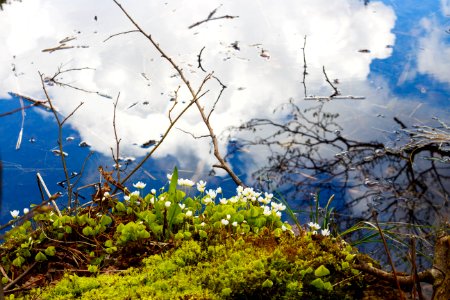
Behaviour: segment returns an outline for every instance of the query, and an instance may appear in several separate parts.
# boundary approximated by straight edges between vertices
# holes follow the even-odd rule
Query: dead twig
[[[62,130],[64,123],[83,105],[82,101],[68,116],[64,118],[62,122],[61,121],[56,110],[53,105],[45,86],[43,74],[39,73],[41,80],[42,88],[45,94],[48,103],[57,123],[58,127],[58,145],[64,172],[65,178],[67,183],[68,197],[68,207],[72,206],[71,205],[72,197],[72,193],[73,187],[70,182],[70,178],[64,153],[62,144],[63,134]]]
[[[113,127],[116,145],[116,151],[115,155],[114,152],[112,148],[111,147],[112,157],[115,163],[115,165],[117,169],[117,174],[116,176],[118,181],[120,182],[120,172],[119,161],[120,149],[120,145],[121,139],[118,138],[116,123],[116,115],[117,107],[120,95],[120,91],[117,96],[115,103],[114,101],[113,118]]]
[[[231,19],[238,18],[238,16],[225,15],[218,17],[213,17],[217,11],[222,5],[221,5],[209,13],[208,17],[205,19],[201,21],[199,21],[189,26],[188,29],[191,29],[204,23],[211,21],[223,19]]]
[[[119,35],[131,33],[136,32],[140,33],[139,32],[139,30],[128,30],[130,31],[126,31],[118,33],[111,35],[102,42],[104,42],[108,41],[110,39]]]
[[[205,48],[205,45],[200,51],[198,55],[197,54],[198,62],[198,68],[200,68],[203,72],[207,72],[206,71],[203,67],[201,62],[202,62],[201,56]]]
[[[304,39],[304,43],[302,49],[301,47],[303,54],[303,63],[304,61],[303,70],[303,79],[302,83],[304,88],[304,93],[305,99],[307,96],[306,78],[307,74],[308,75],[307,71],[306,54],[306,43],[307,37],[305,34]]]
[[[52,199],[50,201],[60,217],[62,216],[62,215],[56,203],[52,197],[52,196],[49,191],[42,177],[39,172],[36,175],[38,180],[40,184],[44,189],[48,197],[48,199]]]
[[[333,94],[328,97],[333,98],[336,96],[339,96],[340,94],[340,93],[337,88],[333,85],[329,79],[325,70],[325,66],[323,66],[323,72],[325,76],[325,78],[327,82],[328,84],[329,82],[329,85],[333,88],[334,92]]]

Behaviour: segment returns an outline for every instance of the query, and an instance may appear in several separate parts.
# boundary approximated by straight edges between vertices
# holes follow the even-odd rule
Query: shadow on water
[[[406,237],[415,236],[426,237],[421,246],[423,252],[432,243],[434,231],[448,220],[448,203],[450,171],[449,156],[450,130],[446,124],[436,119],[431,127],[425,126],[411,126],[397,117],[391,118],[396,128],[393,132],[395,142],[380,142],[375,139],[364,141],[347,137],[341,132],[344,128],[340,124],[339,114],[327,110],[328,102],[322,102],[305,109],[299,108],[304,105],[291,100],[277,109],[284,117],[277,119],[253,119],[232,130],[234,134],[246,136],[235,141],[234,154],[240,152],[268,151],[266,164],[254,171],[253,175],[261,190],[270,190],[275,186],[297,211],[307,212],[312,205],[312,194],[320,191],[322,201],[319,206],[324,207],[330,195],[334,194],[335,220],[338,231],[345,230],[359,220],[370,220],[373,211],[378,212],[382,222],[394,222],[400,226],[398,234]],[[308,220],[308,214],[298,215],[303,222]],[[381,255],[385,252],[378,244]],[[371,249],[376,255],[377,249]]]

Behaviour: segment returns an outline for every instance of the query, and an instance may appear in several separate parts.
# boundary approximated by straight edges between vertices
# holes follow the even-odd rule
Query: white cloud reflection
[[[446,28],[435,19],[437,18],[425,18],[421,20],[421,25],[426,34],[419,40],[419,42],[421,51],[418,52],[417,59],[418,71],[421,73],[428,74],[434,77],[437,81],[450,83],[450,59],[449,61],[450,53],[450,44],[448,41],[449,34],[445,30]],[[442,10],[445,16],[450,14],[450,1],[442,1]]]
[[[197,55],[204,45],[203,67],[213,71],[227,87],[211,119],[213,126],[219,134],[230,125],[238,125],[249,118],[270,116],[274,107],[292,97],[301,97],[303,91],[301,86],[303,61],[302,53],[303,39],[307,35],[306,54],[309,74],[307,78],[311,94],[329,93],[329,88],[323,80],[322,66],[326,66],[329,77],[341,79],[344,94],[370,95],[376,92],[366,80],[372,60],[390,57],[392,49],[385,46],[394,44],[395,36],[391,33],[396,17],[392,9],[381,2],[371,2],[367,8],[356,0],[327,0],[305,1],[293,0],[280,3],[273,1],[228,1],[219,8],[217,15],[239,15],[238,19],[213,21],[189,30],[188,26],[204,18],[214,9],[221,5],[219,1],[177,1],[166,4],[162,1],[123,1],[123,5],[142,27],[182,66],[195,88],[205,75],[197,67]],[[112,100],[93,93],[85,93],[68,88],[48,87],[55,104],[64,115],[68,115],[82,100],[86,104],[68,121],[95,150],[110,156],[110,147],[115,144],[112,124],[113,100],[121,93],[117,118],[118,131],[124,155],[141,155],[147,151],[132,144],[141,144],[152,139],[158,140],[169,124],[167,114],[172,104],[169,100],[180,83],[179,79],[170,75],[176,74],[142,36],[135,33],[118,36],[103,42],[110,35],[124,31],[134,29],[112,1],[65,1],[35,0],[5,6],[0,18],[0,47],[2,51],[0,77],[0,98],[6,98],[8,90],[39,98],[43,96],[37,70],[50,77],[60,66],[64,69],[90,67],[96,70],[83,70],[64,74],[62,81],[84,89],[112,96]],[[181,131],[173,131],[158,155],[174,154],[181,161],[189,161],[196,157],[212,161],[213,157],[204,157],[210,148],[208,139],[196,140]],[[198,135],[208,133],[197,112],[193,107],[176,126]],[[212,79],[207,87],[210,91],[201,102],[208,110],[217,96],[221,86]],[[345,112],[348,108],[371,111],[371,103],[362,102],[356,104],[336,105],[336,110]],[[58,42],[66,37],[76,37],[66,44],[75,48],[48,53],[40,50],[58,46]],[[190,101],[185,90],[181,88],[178,100]],[[270,53],[270,60],[260,57],[262,48]],[[234,50],[229,44],[239,41],[240,51]],[[354,118],[354,110],[347,115],[348,119]],[[368,49],[371,53],[359,53],[360,49]]]

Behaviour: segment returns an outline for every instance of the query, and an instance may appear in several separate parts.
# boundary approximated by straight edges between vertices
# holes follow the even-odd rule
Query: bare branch
[[[305,99],[307,96],[306,77],[308,75],[307,71],[306,54],[306,43],[307,37],[305,34],[304,38],[304,42],[302,50],[303,54],[303,63],[304,61],[303,70],[303,79],[302,83],[304,87],[304,91]]]
[[[225,15],[218,17],[213,17],[214,15],[217,11],[220,6],[210,12],[207,18],[201,21],[195,23],[189,26],[188,29],[191,29],[204,23],[215,20],[226,19],[231,19],[238,18],[238,16]]]
[[[72,186],[70,182],[70,179],[67,167],[66,160],[63,149],[62,142],[62,131],[63,123],[67,119],[66,117],[62,123],[60,120],[58,114],[52,103],[52,102],[45,87],[45,85],[43,76],[44,75],[39,72],[42,88],[45,94],[48,103],[57,123],[58,127],[58,145],[60,153],[61,160],[63,167],[65,178],[67,183],[68,197],[68,205],[66,206],[70,207],[71,206],[72,194]],[[74,112],[74,111],[68,116],[70,117]],[[75,110],[78,109],[79,105]]]
[[[117,134],[116,119],[116,115],[117,107],[120,96],[120,91],[117,96],[116,100],[114,104],[113,115],[113,127],[116,144],[116,152],[115,156],[114,153],[111,148],[113,159],[115,162],[117,169],[117,181],[121,182],[120,181],[120,170],[119,163],[120,147],[120,143],[121,139],[119,139]]]
[[[205,45],[200,51],[198,55],[197,54],[198,62],[198,68],[199,68],[204,72],[206,72],[206,69],[205,71],[201,63],[202,61],[201,57],[203,50],[204,52],[205,47]]]
[[[177,129],[185,133],[190,135],[195,139],[199,139],[209,137],[211,136],[209,134],[198,136],[197,136],[190,132],[177,127],[176,129]]]
[[[61,123],[61,126],[64,125],[65,122],[72,116],[73,116],[73,115],[84,103],[85,102],[80,102],[80,104],[66,117],[64,119]]]
[[[122,32],[111,35],[102,42],[105,42],[114,37],[119,35],[131,33],[136,32],[140,33],[139,32],[139,30],[131,30],[123,32]]]
[[[325,70],[325,66],[323,66],[323,72],[325,76],[326,81],[327,81],[332,88],[333,88],[334,92],[331,96],[330,94],[330,98],[332,98],[336,96],[340,95],[340,93],[337,88],[333,85],[329,79]]]
[[[210,117],[213,111],[214,111],[217,104],[219,100],[220,99],[223,92],[227,87],[227,86],[222,83],[216,76],[213,76],[213,78],[217,80],[221,86],[221,89],[217,98],[214,103],[212,108],[209,113],[207,117],[208,123],[210,118]]]

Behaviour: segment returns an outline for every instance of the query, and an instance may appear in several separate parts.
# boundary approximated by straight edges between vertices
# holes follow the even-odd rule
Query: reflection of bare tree
[[[390,148],[377,141],[364,142],[341,136],[342,127],[338,123],[339,114],[327,112],[325,102],[304,110],[291,100],[277,109],[283,114],[278,120],[266,119],[253,119],[234,129],[244,136],[246,132],[251,133],[252,138],[241,138],[237,143],[240,149],[251,147],[266,148],[269,152],[266,165],[258,170],[253,175],[262,189],[278,188],[290,199],[297,199],[291,205],[299,207],[309,206],[311,199],[309,194],[319,189],[335,195],[345,205],[335,201],[336,208],[341,215],[340,224],[344,227],[348,225],[347,221],[355,222],[342,216],[351,214],[363,219],[370,219],[372,207],[380,212],[380,218],[384,221],[405,222],[414,225],[437,225],[443,223],[448,211],[448,197],[450,190],[450,165],[443,161],[450,154],[448,147],[450,133],[443,123],[438,124],[433,133],[441,133],[440,140],[424,142],[423,128],[413,128],[409,130],[398,118],[393,119],[400,126],[397,135],[410,139],[407,144],[397,148]],[[412,226],[415,234],[422,234],[423,227]]]

